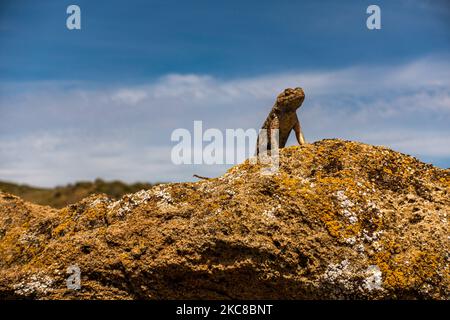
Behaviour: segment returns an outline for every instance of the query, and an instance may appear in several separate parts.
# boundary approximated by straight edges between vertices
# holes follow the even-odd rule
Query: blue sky
[[[447,53],[449,48],[449,5],[444,1],[416,1],[398,0],[377,2],[382,9],[382,32],[368,32],[365,23],[367,16],[364,11],[372,1],[174,1],[168,0],[156,1],[132,0],[57,1],[5,0],[0,7],[1,80],[90,80],[124,82],[144,81],[168,73],[206,73],[221,77],[232,77],[284,71],[335,68],[361,64],[397,64],[431,53]],[[65,29],[66,7],[76,2],[82,9],[82,32],[77,32]]]
[[[130,181],[167,181],[190,180],[192,173],[218,175],[226,168],[220,166],[182,167],[170,164],[171,132],[178,127],[192,128],[192,120],[204,120],[205,126],[219,128],[258,128],[263,121],[277,93],[287,86],[303,86],[308,97],[299,113],[308,141],[337,137],[388,146],[442,167],[450,167],[450,58],[450,6],[447,1],[195,1],[61,1],[6,0],[0,3],[0,179],[48,186],[97,177]],[[82,30],[68,30],[65,25],[66,9],[72,3],[81,7]],[[366,9],[372,3],[381,7],[382,30],[369,31],[366,27]]]

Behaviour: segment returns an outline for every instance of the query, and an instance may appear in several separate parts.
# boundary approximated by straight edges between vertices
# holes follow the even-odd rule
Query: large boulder
[[[0,193],[0,298],[67,299],[344,299],[350,298],[375,299],[448,299],[450,290],[448,215],[450,211],[450,170],[440,169],[409,156],[381,147],[340,140],[324,140],[317,143],[281,149],[279,170],[271,175],[266,174],[259,164],[244,163],[234,167],[221,177],[192,183],[161,184],[150,189],[127,195],[116,202],[104,195],[95,195],[60,210],[31,204],[7,193]],[[67,279],[76,266],[81,271],[81,287],[77,290],[67,288]]]

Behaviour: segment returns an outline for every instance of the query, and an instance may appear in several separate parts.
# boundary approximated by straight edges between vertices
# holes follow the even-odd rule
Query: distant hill
[[[69,204],[75,203],[88,196],[94,194],[104,193],[113,198],[119,198],[123,195],[129,193],[133,193],[143,189],[148,189],[152,187],[152,184],[148,183],[141,183],[127,184],[120,181],[105,181],[101,179],[97,179],[93,182],[78,182],[64,186],[60,186],[53,188],[43,188],[8,182],[4,182],[0,181],[0,191],[10,193],[18,196],[30,202],[42,205],[48,205],[52,207],[59,208],[65,207]]]

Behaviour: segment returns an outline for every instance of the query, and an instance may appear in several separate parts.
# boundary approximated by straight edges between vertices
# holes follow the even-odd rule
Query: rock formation
[[[221,177],[192,183],[163,184],[125,196],[116,202],[103,195],[95,195],[60,210],[29,203],[7,193],[0,193],[0,299],[9,299],[316,299],[397,299],[448,299],[450,290],[448,215],[450,211],[450,170],[437,168],[406,155],[381,147],[339,140],[324,140],[317,143],[280,149],[280,169],[275,175],[263,175],[260,165],[247,162],[232,168]],[[67,268],[76,265],[81,270],[81,289],[67,289]]]

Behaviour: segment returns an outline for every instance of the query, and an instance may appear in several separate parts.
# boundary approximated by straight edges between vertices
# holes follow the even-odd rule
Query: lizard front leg
[[[272,142],[272,138],[278,138],[278,140],[280,140],[279,133],[280,127],[280,123],[279,119],[277,115],[274,115],[273,119],[271,120],[267,134],[268,140],[268,145],[267,149],[272,151],[272,147],[276,147],[280,148],[284,147],[284,145],[282,146],[279,145],[281,141],[277,141],[274,146],[274,143]],[[278,135],[272,136],[273,134],[272,130],[278,130]]]
[[[257,141],[256,151],[256,155],[260,154],[261,151],[266,152],[270,152],[273,146],[272,139],[272,132],[275,128],[279,130],[279,120],[277,116],[275,115],[271,115],[266,121],[261,130],[258,136]]]
[[[298,117],[296,118],[296,122],[293,128],[295,132],[296,138],[300,146],[301,145],[306,144],[306,143],[301,127]]]

